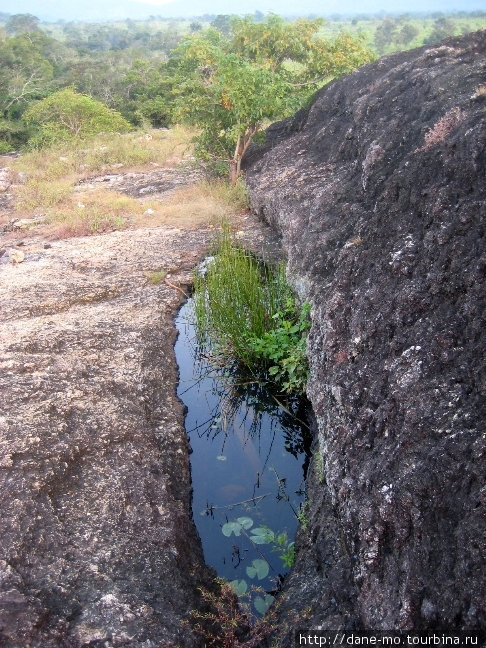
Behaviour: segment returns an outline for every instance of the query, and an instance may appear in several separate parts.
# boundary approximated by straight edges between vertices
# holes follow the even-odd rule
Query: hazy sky
[[[486,10],[486,0],[255,0],[96,0],[68,0],[64,3],[57,0],[0,0],[0,11],[12,14],[19,13],[31,13],[44,20],[102,20],[130,18],[142,19],[154,14],[169,17],[179,17],[200,16],[206,14],[253,13],[256,9],[265,12],[269,11],[286,15],[306,15],[313,14],[326,15],[337,14],[376,13],[382,11],[389,13],[446,11],[462,10],[467,11],[478,10]]]

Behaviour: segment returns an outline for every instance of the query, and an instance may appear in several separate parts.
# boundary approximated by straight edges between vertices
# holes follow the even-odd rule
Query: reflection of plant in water
[[[198,378],[193,387],[206,379],[212,379],[211,393],[216,403],[209,418],[188,432],[196,431],[200,437],[206,435],[210,438],[214,438],[222,432],[226,432],[235,422],[238,415],[242,416],[250,437],[258,437],[261,432],[264,417],[268,416],[272,421],[272,426],[281,428],[285,437],[286,450],[295,457],[304,453],[308,455],[310,451],[311,437],[307,423],[306,400],[297,395],[274,393],[270,384],[264,384],[248,376],[239,363],[231,358],[225,358],[224,362],[218,363],[215,359],[211,345],[207,343],[203,346],[196,337],[192,342],[194,346],[193,352],[196,374]],[[194,322],[193,301],[188,318],[190,322]],[[304,471],[308,468],[306,460]]]

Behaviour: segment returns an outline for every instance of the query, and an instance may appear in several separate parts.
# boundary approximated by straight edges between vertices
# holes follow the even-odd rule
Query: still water
[[[288,402],[246,379],[244,385],[238,385],[235,377],[225,376],[225,367],[216,369],[198,349],[194,323],[193,302],[190,298],[181,309],[175,321],[179,334],[175,347],[180,376],[178,395],[188,409],[185,424],[192,448],[191,467],[193,494],[193,516],[200,535],[206,562],[216,569],[218,576],[232,582],[238,581],[242,591],[258,587],[261,592],[251,594],[252,603],[257,595],[270,603],[268,595],[275,592],[281,579],[289,569],[282,560],[274,542],[260,543],[258,535],[265,526],[277,534],[287,533],[286,547],[293,541],[298,525],[297,515],[304,498],[305,477],[309,456],[310,437],[306,425],[299,422],[305,417],[296,401]],[[261,613],[266,607],[260,602],[256,612]]]

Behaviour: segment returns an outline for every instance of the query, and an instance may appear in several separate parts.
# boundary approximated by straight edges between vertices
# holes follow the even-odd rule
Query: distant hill
[[[297,4],[292,0],[237,0],[230,3],[226,0],[170,0],[164,4],[157,4],[132,0],[102,0],[98,3],[93,3],[89,0],[72,0],[68,3],[60,3],[56,0],[43,0],[40,7],[38,0],[2,0],[2,12],[11,14],[20,13],[30,13],[37,16],[42,20],[53,21],[60,20],[83,20],[90,21],[131,18],[142,19],[154,15],[165,17],[183,17],[200,16],[205,14],[252,13],[256,10],[269,11],[286,15],[306,15],[310,14],[327,15],[335,13],[348,14],[361,13],[376,13],[382,11],[389,13],[400,12],[410,12],[439,11],[444,12],[485,10],[484,0],[391,0],[325,0],[302,0]]]

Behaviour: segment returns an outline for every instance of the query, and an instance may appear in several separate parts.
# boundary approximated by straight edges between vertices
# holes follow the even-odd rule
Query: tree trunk
[[[251,126],[247,131],[243,137],[239,135],[237,141],[233,158],[230,162],[230,182],[232,186],[234,186],[241,174],[241,164],[243,157],[247,150],[255,134],[259,130],[258,126]]]
[[[230,182],[233,187],[236,183],[241,171],[241,159],[243,152],[244,143],[244,139],[239,134],[237,141],[234,153],[233,158],[230,163]]]
[[[236,183],[238,179],[240,172],[238,161],[234,159],[233,158],[230,162],[230,182],[233,187]]]

